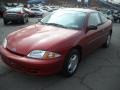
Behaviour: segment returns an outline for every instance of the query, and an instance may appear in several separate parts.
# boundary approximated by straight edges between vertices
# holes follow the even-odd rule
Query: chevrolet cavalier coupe
[[[112,24],[111,20],[106,19],[103,14],[98,11],[88,9],[68,8],[64,8],[53,12],[45,17],[38,23],[34,25],[29,26],[14,32],[8,35],[5,39],[2,46],[0,46],[0,51],[1,57],[4,63],[16,70],[23,72],[24,72],[35,75],[48,75],[55,74],[60,72],[65,76],[72,76],[76,71],[79,65],[80,60],[84,57],[89,54],[97,48],[102,46],[105,47],[109,47],[112,33]]]

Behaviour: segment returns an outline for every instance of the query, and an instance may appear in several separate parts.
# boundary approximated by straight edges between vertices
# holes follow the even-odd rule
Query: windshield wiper
[[[43,24],[56,26],[59,27],[66,28],[68,28],[64,26],[59,24],[53,23],[43,23]]]
[[[51,25],[63,28],[70,29],[76,29],[77,30],[79,28],[72,27],[68,27],[55,23],[46,23],[40,22],[41,24],[46,25]]]

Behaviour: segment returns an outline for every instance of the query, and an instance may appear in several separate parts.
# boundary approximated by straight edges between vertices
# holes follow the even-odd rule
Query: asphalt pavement
[[[0,58],[0,90],[120,90],[120,24],[113,24],[113,33],[110,47],[106,49],[102,48],[97,49],[97,50],[88,56],[83,60],[81,62],[79,66],[78,70],[75,75],[69,78],[65,78],[60,75],[46,76],[45,77],[41,76],[33,76],[17,72],[11,69],[2,62]],[[8,33],[12,32],[25,27],[29,25],[33,24],[37,22],[37,19],[35,18],[31,18],[29,21],[29,23],[25,25],[16,24],[12,24],[5,26],[4,25],[2,19],[0,19],[0,43],[1,45],[4,38],[5,38]]]

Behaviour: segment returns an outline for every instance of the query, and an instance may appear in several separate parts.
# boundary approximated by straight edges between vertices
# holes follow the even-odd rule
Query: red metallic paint
[[[16,55],[15,54],[10,52],[2,47],[0,47],[0,49],[2,53],[1,55],[4,62],[8,65],[14,69],[19,71],[28,73],[34,75],[49,75],[60,72],[60,71],[62,67],[64,58],[62,57],[49,60],[41,60],[37,59],[36,61],[36,59],[28,58],[24,56],[25,57]]]
[[[88,14],[86,18],[86,23],[83,28],[82,30],[73,30],[55,27],[53,26],[42,25],[38,24],[29,26],[18,31],[12,33],[8,35],[7,40],[8,40],[7,49],[2,47],[1,45],[0,50],[0,51],[2,58],[3,61],[7,64],[15,69],[32,74],[39,75],[48,75],[60,72],[62,70],[64,62],[64,60],[66,56],[72,48],[76,47],[76,46],[81,48],[81,53],[82,57],[85,56],[91,52],[98,47],[99,47],[106,41],[108,33],[112,30],[112,22],[109,20],[105,23],[99,26],[97,30],[92,30],[88,31],[87,28],[87,20],[89,16],[89,13],[93,11],[88,11]],[[56,58],[51,60],[46,60],[32,59],[27,57],[27,55],[33,50],[43,50],[52,51],[61,54],[61,57]],[[12,52],[11,50],[12,48],[16,48],[16,52]]]

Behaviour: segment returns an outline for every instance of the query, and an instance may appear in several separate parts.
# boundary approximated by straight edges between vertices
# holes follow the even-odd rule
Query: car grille
[[[25,55],[15,52],[12,51],[7,48],[8,51],[16,55],[21,56],[25,56]]]

